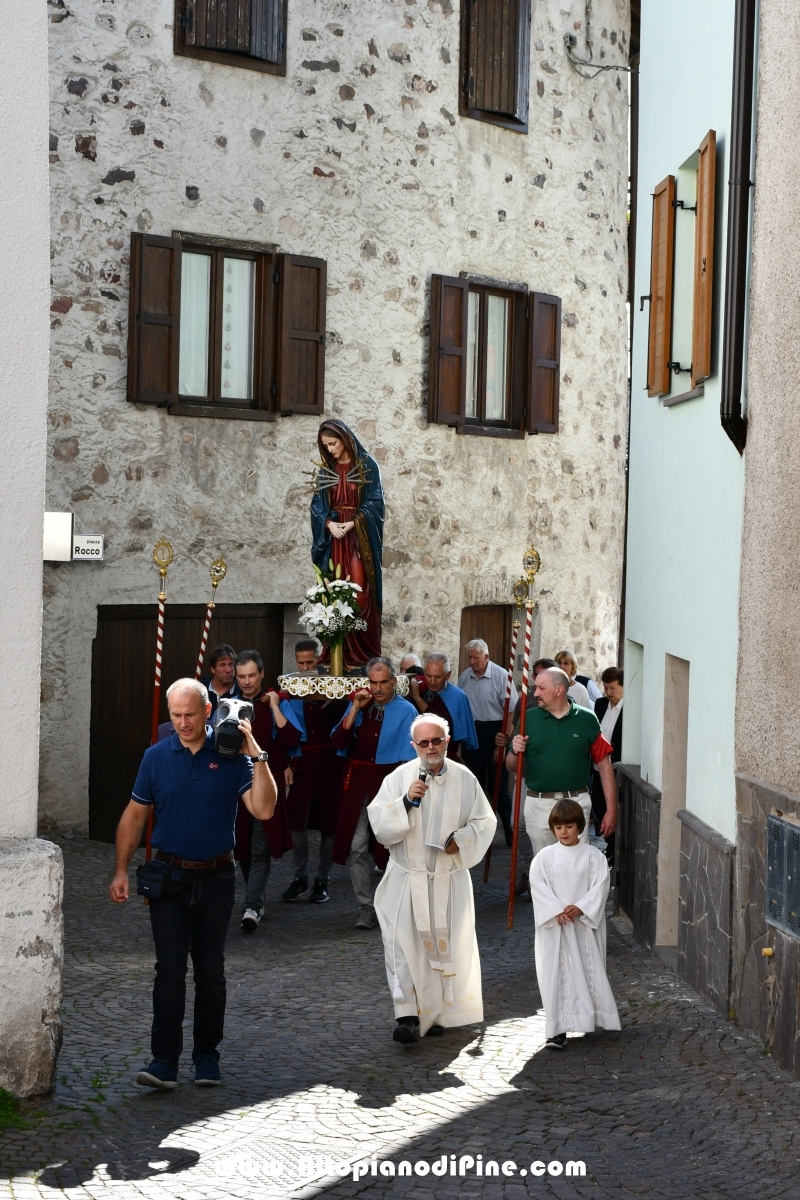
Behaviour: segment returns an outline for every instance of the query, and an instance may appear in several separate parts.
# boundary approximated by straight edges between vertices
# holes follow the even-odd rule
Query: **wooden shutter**
[[[714,241],[716,142],[715,130],[710,130],[700,144],[697,185],[694,277],[692,344],[692,388],[711,374],[713,302]]]
[[[469,286],[467,280],[432,274],[431,282],[428,405],[428,418],[430,422],[457,425],[464,420],[466,396],[466,377],[467,325]]]
[[[531,0],[464,0],[462,7],[462,68],[464,72],[463,93],[461,106],[463,115],[486,119],[527,131],[529,82]]]
[[[277,372],[278,406],[281,412],[322,414],[324,410],[324,379],[326,300],[326,261],[320,259],[284,254],[278,258],[278,367]]]
[[[284,12],[285,0],[185,0],[185,45],[193,47],[247,55],[272,63],[282,63],[284,46]]]
[[[561,302],[560,297],[534,292],[529,297],[530,330],[528,429],[532,433],[557,433],[559,420],[561,327]]]
[[[671,354],[675,225],[674,221],[675,177],[670,174],[659,184],[654,191],[651,256],[651,293],[649,327],[647,388],[650,396],[666,394],[670,389],[670,371],[668,365]]]
[[[129,401],[165,405],[177,401],[179,338],[179,314],[181,243],[175,239],[133,233],[131,241],[131,261],[129,313],[128,378],[127,397]]]

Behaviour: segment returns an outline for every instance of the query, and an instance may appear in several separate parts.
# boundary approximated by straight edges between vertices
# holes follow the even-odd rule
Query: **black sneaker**
[[[154,1060],[148,1067],[138,1072],[135,1078],[135,1082],[140,1085],[156,1089],[169,1090],[177,1087],[177,1068],[162,1061]]]
[[[282,900],[289,902],[295,902],[299,896],[305,894],[308,890],[308,881],[306,877],[296,877],[290,885],[282,894]]]
[[[566,1033],[560,1033],[548,1038],[546,1042],[546,1048],[553,1050],[560,1050],[565,1048],[567,1041],[567,1037]]]
[[[308,903],[321,904],[327,902],[330,898],[326,882],[316,881],[311,893],[308,898]]]
[[[410,1045],[418,1041],[420,1036],[419,1029],[419,1023],[417,1019],[412,1017],[402,1017],[397,1020],[395,1028],[393,1032],[393,1040],[403,1045]]]

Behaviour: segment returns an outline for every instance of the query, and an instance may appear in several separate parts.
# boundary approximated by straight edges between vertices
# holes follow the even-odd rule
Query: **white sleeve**
[[[376,796],[367,808],[368,818],[376,838],[381,844],[388,847],[404,840],[413,826],[417,813],[416,809],[407,810],[404,801],[406,789],[402,783],[402,768],[392,772],[383,782]]]

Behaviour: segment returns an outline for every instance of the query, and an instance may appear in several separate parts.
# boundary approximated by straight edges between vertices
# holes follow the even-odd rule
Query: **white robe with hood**
[[[422,1036],[434,1024],[449,1028],[483,1021],[481,974],[475,927],[474,901],[469,870],[481,860],[492,841],[497,820],[475,776],[465,767],[449,759],[440,774],[428,777],[428,789],[418,809],[407,810],[403,800],[411,784],[420,777],[421,762],[417,759],[396,768],[385,780],[367,809],[375,836],[390,852],[390,861],[375,894],[375,907],[383,935],[387,975],[397,1017],[418,1016]],[[454,832],[459,851],[451,855],[437,849]]]
[[[606,937],[605,906],[609,890],[609,870],[606,858],[598,848],[582,843],[570,847],[557,843],[541,849],[531,864],[530,881],[535,923],[535,957],[537,977],[546,1017],[545,1037],[566,1032],[592,1032],[598,1026],[606,1030],[621,1029],[618,1012],[606,973]],[[565,925],[559,925],[556,918],[569,904],[582,909],[582,916]]]

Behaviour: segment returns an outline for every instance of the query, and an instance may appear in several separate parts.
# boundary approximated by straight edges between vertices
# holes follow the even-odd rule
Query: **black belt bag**
[[[193,880],[193,875],[172,864],[152,859],[136,868],[137,884],[137,893],[151,900],[157,900],[169,898],[189,887]]]

